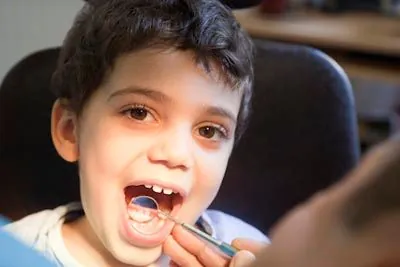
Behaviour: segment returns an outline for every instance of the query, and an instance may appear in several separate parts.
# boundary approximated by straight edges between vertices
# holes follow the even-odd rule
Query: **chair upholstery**
[[[51,208],[73,198],[77,199],[78,187],[76,167],[63,161],[57,154],[52,144],[50,133],[50,118],[52,105],[55,99],[49,90],[50,78],[55,67],[59,51],[57,47],[36,52],[26,57],[16,64],[6,75],[0,88],[0,213],[12,219],[16,219],[33,212],[46,208]]]
[[[295,205],[309,197],[315,192],[331,185],[357,164],[360,152],[358,138],[355,106],[350,83],[342,69],[331,59],[319,51],[308,47],[255,40],[257,51],[255,66],[255,78],[253,112],[247,131],[234,150],[220,191],[212,207],[226,211],[247,221],[267,232],[273,224]]]
[[[221,190],[212,206],[237,216],[253,224],[266,232],[284,213],[316,191],[325,187],[341,177],[356,164],[359,154],[356,126],[355,110],[350,85],[347,78],[340,68],[330,59],[319,51],[306,47],[277,44],[256,40],[258,53],[255,66],[255,88],[253,114],[247,131],[233,152]],[[57,156],[50,139],[50,111],[54,98],[48,90],[50,77],[55,65],[59,49],[49,49],[34,54],[21,61],[7,75],[0,90],[1,139],[0,143],[1,163],[6,167],[1,169],[0,203],[8,203],[0,206],[0,212],[14,219],[43,208],[52,207],[78,198],[78,184],[75,166],[64,162]],[[23,189],[16,185],[19,181],[26,185]],[[7,189],[2,185],[10,183]]]

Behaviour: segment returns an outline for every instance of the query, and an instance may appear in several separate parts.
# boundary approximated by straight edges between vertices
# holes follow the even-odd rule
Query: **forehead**
[[[105,84],[107,93],[113,93],[118,90],[129,87],[138,87],[161,91],[165,94],[171,97],[180,97],[192,101],[198,102],[205,101],[211,104],[225,105],[233,111],[238,112],[242,95],[242,90],[232,88],[221,79],[216,67],[212,69],[211,73],[206,72],[201,65],[196,63],[194,53],[190,51],[151,49],[145,49],[137,52],[126,54],[118,58]]]

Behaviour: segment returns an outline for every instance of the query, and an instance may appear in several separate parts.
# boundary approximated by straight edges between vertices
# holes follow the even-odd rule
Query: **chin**
[[[113,251],[113,255],[118,261],[128,265],[139,266],[148,266],[159,261],[162,254],[162,245],[151,248],[145,248],[130,246],[127,252],[122,250]]]

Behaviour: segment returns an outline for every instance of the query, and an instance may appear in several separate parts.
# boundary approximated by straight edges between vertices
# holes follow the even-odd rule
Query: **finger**
[[[229,259],[205,243],[205,242],[184,229],[180,226],[177,226],[173,229],[172,234],[175,240],[186,250],[197,257],[198,260],[205,266],[227,266],[230,259]]]
[[[233,258],[229,266],[230,267],[245,267],[249,266],[254,262],[256,258],[254,254],[246,250],[242,250],[238,252],[237,252]]]
[[[253,253],[257,253],[264,249],[268,246],[268,243],[264,242],[257,241],[249,239],[241,238],[237,238],[232,241],[232,246],[233,246],[239,250],[245,250],[249,251]]]
[[[172,261],[171,261],[169,265],[169,267],[181,267],[179,265]]]
[[[163,248],[164,250],[164,254],[170,257],[172,262],[172,266],[189,267],[202,267],[202,266],[194,255],[191,254],[187,251],[181,246],[180,246],[172,236],[168,236],[165,241],[164,244]]]

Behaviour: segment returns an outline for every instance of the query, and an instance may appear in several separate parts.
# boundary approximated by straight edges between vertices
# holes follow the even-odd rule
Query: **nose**
[[[148,153],[148,157],[151,162],[156,163],[162,164],[171,169],[179,169],[186,170],[190,169],[193,165],[193,156],[194,144],[191,132],[187,130],[183,129],[176,129],[164,133],[158,137],[155,141],[153,146],[149,149]]]

